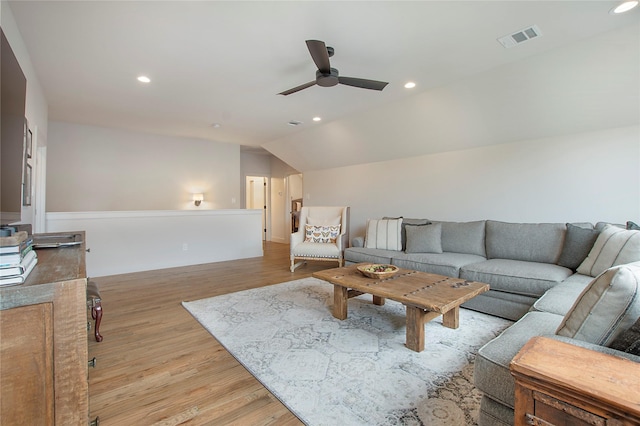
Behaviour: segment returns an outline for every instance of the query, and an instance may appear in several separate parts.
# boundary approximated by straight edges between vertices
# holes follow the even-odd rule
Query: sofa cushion
[[[333,226],[311,225],[305,225],[305,242],[322,243],[335,243],[337,239],[340,234],[340,229],[341,225],[340,224]]]
[[[491,290],[474,297],[461,305],[462,307],[474,310],[491,315],[511,320],[516,321],[523,317],[525,314],[529,312],[532,305],[538,298],[535,297],[499,291]]]
[[[462,253],[473,254],[486,257],[485,240],[485,221],[475,221],[471,222],[438,222],[442,224],[442,249],[446,252]]]
[[[632,230],[626,230],[617,226],[606,224],[598,236],[595,243],[587,257],[578,268],[576,272],[594,277],[599,275],[609,268],[615,266],[640,261],[640,231]]]
[[[338,259],[340,256],[340,251],[338,247],[335,243],[321,243],[307,242],[303,242],[295,246],[295,257],[306,257],[329,258],[333,258]]]
[[[558,260],[558,265],[566,267],[575,271],[585,259],[591,250],[599,234],[597,230],[582,227],[567,223],[567,229],[563,246],[562,251]]]
[[[515,381],[510,373],[509,366],[511,361],[529,339],[535,336],[546,335],[552,335],[562,320],[562,316],[544,312],[529,312],[517,322],[479,349],[474,368],[474,385],[492,399],[510,407],[514,408],[514,395]]]
[[[401,229],[402,219],[378,220],[370,219],[367,223],[365,241],[365,247],[399,251],[402,249],[401,238]]]
[[[391,263],[401,268],[431,273],[453,277],[459,277],[459,272],[461,267],[484,260],[484,258],[476,255],[457,253],[405,253],[395,253],[391,260]]]
[[[593,279],[592,277],[579,274],[573,274],[567,279],[550,289],[532,305],[531,310],[548,312],[564,316],[571,308],[578,297],[584,289]]]
[[[406,250],[406,228],[405,230],[406,225],[428,225],[432,222],[427,219],[418,219],[398,217],[384,217],[381,219],[402,219],[401,232],[402,251]]]
[[[441,241],[442,228],[441,224],[434,224],[430,225],[405,225],[406,235],[406,253],[443,253]]]
[[[363,247],[351,247],[344,250],[344,258],[346,262],[359,263],[372,263],[391,264],[391,258],[402,252],[388,250],[376,249],[370,249]]]
[[[485,261],[464,266],[460,272],[460,277],[469,280],[482,282],[490,284],[490,289],[529,296],[540,297],[549,289],[569,277],[572,273],[570,269],[553,264],[506,259],[490,259]]]
[[[571,309],[565,316],[556,333],[559,335],[605,346],[611,343],[620,332],[629,328],[637,319],[640,315],[640,262],[623,265],[610,268],[591,281],[591,282],[578,297]]]
[[[566,227],[564,223],[510,223],[487,220],[486,225],[486,251],[488,259],[507,259],[556,264],[561,252]]]

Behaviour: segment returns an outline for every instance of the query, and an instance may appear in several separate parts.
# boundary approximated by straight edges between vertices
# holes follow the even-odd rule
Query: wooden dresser
[[[515,425],[538,425],[542,426],[555,425],[580,425],[605,426],[640,425],[640,364],[626,359],[586,349],[549,338],[535,337],[526,344],[513,360],[511,364],[511,371],[516,380],[515,397]]]
[[[88,372],[86,278],[84,232],[74,233],[82,244],[74,247],[41,249],[37,251],[38,263],[23,285],[0,287],[0,425],[88,425]]]

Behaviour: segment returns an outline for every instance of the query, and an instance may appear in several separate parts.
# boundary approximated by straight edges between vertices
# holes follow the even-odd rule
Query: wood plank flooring
[[[182,306],[182,302],[308,277],[315,271],[336,267],[337,263],[311,261],[291,273],[289,269],[289,245],[266,242],[263,257],[97,278],[92,278],[100,287],[104,314],[100,330],[105,339],[98,344],[89,331],[89,358],[97,357],[97,368],[89,368],[90,418],[100,417],[100,425],[281,425],[290,426],[303,424],[232,357]]]

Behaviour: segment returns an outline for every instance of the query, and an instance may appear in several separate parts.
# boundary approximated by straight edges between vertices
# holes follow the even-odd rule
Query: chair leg
[[[102,317],[102,312],[101,301],[97,301],[93,307],[92,308],[92,318],[95,319],[94,334],[97,342],[101,342],[103,339],[99,332],[99,329]]]
[[[293,272],[294,272],[296,268],[307,262],[305,261],[301,261],[296,263],[294,258],[292,256],[291,261],[290,271]]]

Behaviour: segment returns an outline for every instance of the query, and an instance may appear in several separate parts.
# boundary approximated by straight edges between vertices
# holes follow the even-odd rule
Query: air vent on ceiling
[[[514,33],[498,38],[498,40],[505,48],[509,48],[541,36],[542,34],[540,30],[537,26],[538,25],[534,25],[518,31]]]
[[[293,126],[297,126],[303,123],[300,121],[294,120],[292,120],[288,122],[288,125]]]

